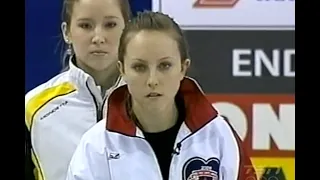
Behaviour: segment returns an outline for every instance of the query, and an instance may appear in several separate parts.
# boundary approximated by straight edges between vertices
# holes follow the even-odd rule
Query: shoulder
[[[218,136],[222,137],[220,138],[229,137],[234,137],[236,139],[239,137],[233,128],[230,124],[226,119],[219,115],[211,121],[209,125],[210,126],[210,130]]]
[[[72,83],[69,81],[69,77],[68,72],[64,72],[55,76],[49,80],[26,93],[25,98],[25,112],[26,124],[30,124],[32,120],[31,120],[35,113],[39,111],[42,108],[50,103],[50,101],[51,101],[57,97],[62,97],[76,91],[76,86]]]
[[[61,87],[65,87],[64,88],[68,87],[67,89],[73,88],[75,88],[69,80],[69,72],[67,71],[68,72],[64,72],[57,75],[45,82],[39,85],[28,92],[26,93],[25,97],[26,103],[25,101],[26,105],[31,99],[40,94],[47,94],[48,91],[55,89],[61,89]]]

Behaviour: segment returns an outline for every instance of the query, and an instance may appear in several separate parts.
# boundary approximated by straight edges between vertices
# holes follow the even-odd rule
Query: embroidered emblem
[[[193,157],[186,162],[183,167],[183,180],[218,180],[219,178],[219,173],[220,163],[219,159],[215,158],[210,158],[207,160],[204,159],[199,157]]]

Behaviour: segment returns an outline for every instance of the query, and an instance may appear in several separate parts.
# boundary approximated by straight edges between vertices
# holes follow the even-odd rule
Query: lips
[[[104,55],[108,53],[106,51],[98,50],[96,51],[89,52],[94,55],[99,55],[97,56],[101,55]]]
[[[151,92],[153,93],[149,93],[148,95],[145,96],[149,98],[155,97],[159,97],[163,95],[159,93]]]

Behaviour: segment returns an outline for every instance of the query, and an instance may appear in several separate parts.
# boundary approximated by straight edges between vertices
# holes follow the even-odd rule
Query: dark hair
[[[143,11],[145,12],[139,12],[136,17],[134,17],[131,21],[127,22],[120,39],[120,42],[118,51],[118,55],[119,61],[123,62],[126,51],[127,44],[134,35],[139,32],[143,30],[148,30],[161,31],[166,32],[172,36],[177,42],[181,57],[181,61],[184,61],[189,58],[188,44],[181,29],[177,23],[171,18],[167,15],[159,12]]]
[[[69,30],[71,22],[71,19],[73,11],[74,4],[77,2],[79,2],[79,0],[63,0],[62,19],[63,22],[66,22],[67,26],[68,31]],[[132,15],[129,0],[117,0],[119,4],[122,15],[124,19],[125,23],[129,21]],[[66,47],[66,44],[63,44],[62,66],[64,70],[68,69],[68,61],[72,53],[67,51],[68,49],[68,47]]]

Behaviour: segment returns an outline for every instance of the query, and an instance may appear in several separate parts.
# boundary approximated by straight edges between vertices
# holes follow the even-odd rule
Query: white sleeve
[[[85,135],[81,140],[73,156],[69,165],[67,176],[66,180],[111,180],[106,152],[103,150],[106,148],[98,148],[94,145],[98,143],[104,144],[101,142],[97,142],[97,140],[91,137]]]
[[[253,180],[257,179],[256,173],[249,156],[248,155],[239,136],[232,127],[225,119],[220,127],[221,132],[223,132],[221,135],[222,142],[221,147],[222,145],[222,153],[220,173],[220,180]]]

